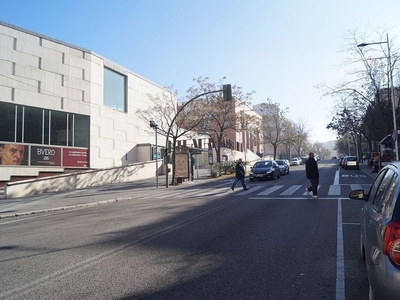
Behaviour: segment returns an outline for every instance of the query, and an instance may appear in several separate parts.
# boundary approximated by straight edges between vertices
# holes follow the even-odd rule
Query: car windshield
[[[356,157],[347,157],[347,159],[345,160],[350,161],[357,161]]]
[[[270,167],[272,164],[272,162],[270,161],[265,161],[261,162],[258,162],[252,167],[257,168]]]
[[[278,161],[280,160],[276,161],[278,165],[284,165],[284,162],[282,161]]]

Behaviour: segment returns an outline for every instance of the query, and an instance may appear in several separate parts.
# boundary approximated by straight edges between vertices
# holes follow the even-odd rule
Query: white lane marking
[[[359,184],[350,184],[350,186],[351,190],[362,189],[362,186]]]
[[[274,186],[273,186],[267,189],[262,192],[257,194],[259,196],[264,196],[268,195],[277,190],[283,187],[283,185],[276,185]]]
[[[331,185],[328,192],[328,195],[341,195],[341,186],[339,185]]]
[[[336,171],[335,174],[334,183],[332,184],[336,185],[339,185],[340,171],[340,169]]]
[[[281,195],[291,195],[297,191],[302,185],[294,185],[292,186],[280,194]]]
[[[337,222],[337,260],[336,267],[337,265],[336,276],[336,300],[345,300],[345,288],[344,257],[343,234],[342,213],[341,200],[339,197],[338,201]]]
[[[195,197],[199,197],[203,196],[214,195],[218,194],[222,195],[233,192],[230,190],[230,187],[228,191],[227,187],[222,187],[224,188],[219,188],[208,190],[202,193],[196,194]],[[184,197],[184,194],[183,195]]]
[[[257,185],[255,186],[250,186],[252,187],[246,186],[250,189],[249,190],[243,191],[243,189],[240,193],[236,193],[235,196],[241,195],[248,194],[255,191],[260,189],[266,186],[262,185]],[[242,187],[239,188],[242,189]]]

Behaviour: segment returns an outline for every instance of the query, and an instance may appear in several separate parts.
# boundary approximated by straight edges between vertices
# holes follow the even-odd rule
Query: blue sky
[[[215,82],[225,76],[227,82],[243,88],[244,93],[255,91],[251,104],[258,104],[270,99],[284,108],[289,107],[288,117],[295,122],[304,121],[310,130],[310,140],[322,142],[335,139],[335,133],[325,129],[332,117],[335,102],[329,98],[321,98],[322,92],[314,87],[323,83],[333,87],[345,79],[345,70],[341,66],[347,54],[340,51],[347,44],[345,37],[348,32],[357,30],[371,33],[371,38],[378,38],[372,31],[386,28],[394,48],[398,48],[400,35],[399,21],[400,1],[396,0],[369,1],[363,0],[286,0],[258,0],[252,1],[206,0],[202,1],[186,0],[35,0],[0,0],[0,20],[95,52],[162,86],[174,86],[179,92],[179,97],[184,97],[188,88],[194,85],[193,78],[206,77]]]

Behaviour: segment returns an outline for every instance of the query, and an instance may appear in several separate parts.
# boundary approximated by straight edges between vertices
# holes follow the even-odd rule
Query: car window
[[[368,195],[368,202],[372,203],[375,198],[375,196],[379,186],[382,179],[386,173],[384,170],[383,172],[382,172],[378,174],[370,188]]]
[[[389,169],[385,174],[382,179],[378,187],[374,198],[372,202],[372,204],[379,213],[382,209],[383,205],[387,202],[388,194],[390,194],[390,188],[394,173],[393,171]]]
[[[269,161],[265,161],[267,162],[258,162],[253,166],[256,168],[264,167],[268,167],[271,166],[271,162]]]
[[[380,208],[379,209],[386,218],[391,218],[395,205],[396,199],[397,201],[397,196],[395,196],[395,192],[397,191],[398,179],[398,174],[394,172],[392,173],[394,173],[391,181],[388,187]]]

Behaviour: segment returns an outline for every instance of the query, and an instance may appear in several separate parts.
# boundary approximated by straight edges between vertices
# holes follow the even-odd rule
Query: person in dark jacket
[[[307,194],[310,195],[311,190],[313,195],[312,197],[314,198],[318,198],[317,191],[317,190],[319,183],[319,173],[317,161],[315,160],[314,153],[310,152],[309,157],[306,162],[306,178],[310,180],[311,186],[307,188],[306,189]]]
[[[248,190],[248,189],[245,182],[245,172],[241,157],[239,159],[236,165],[236,177],[231,187],[231,188],[233,191],[238,181],[240,181],[244,190]]]

